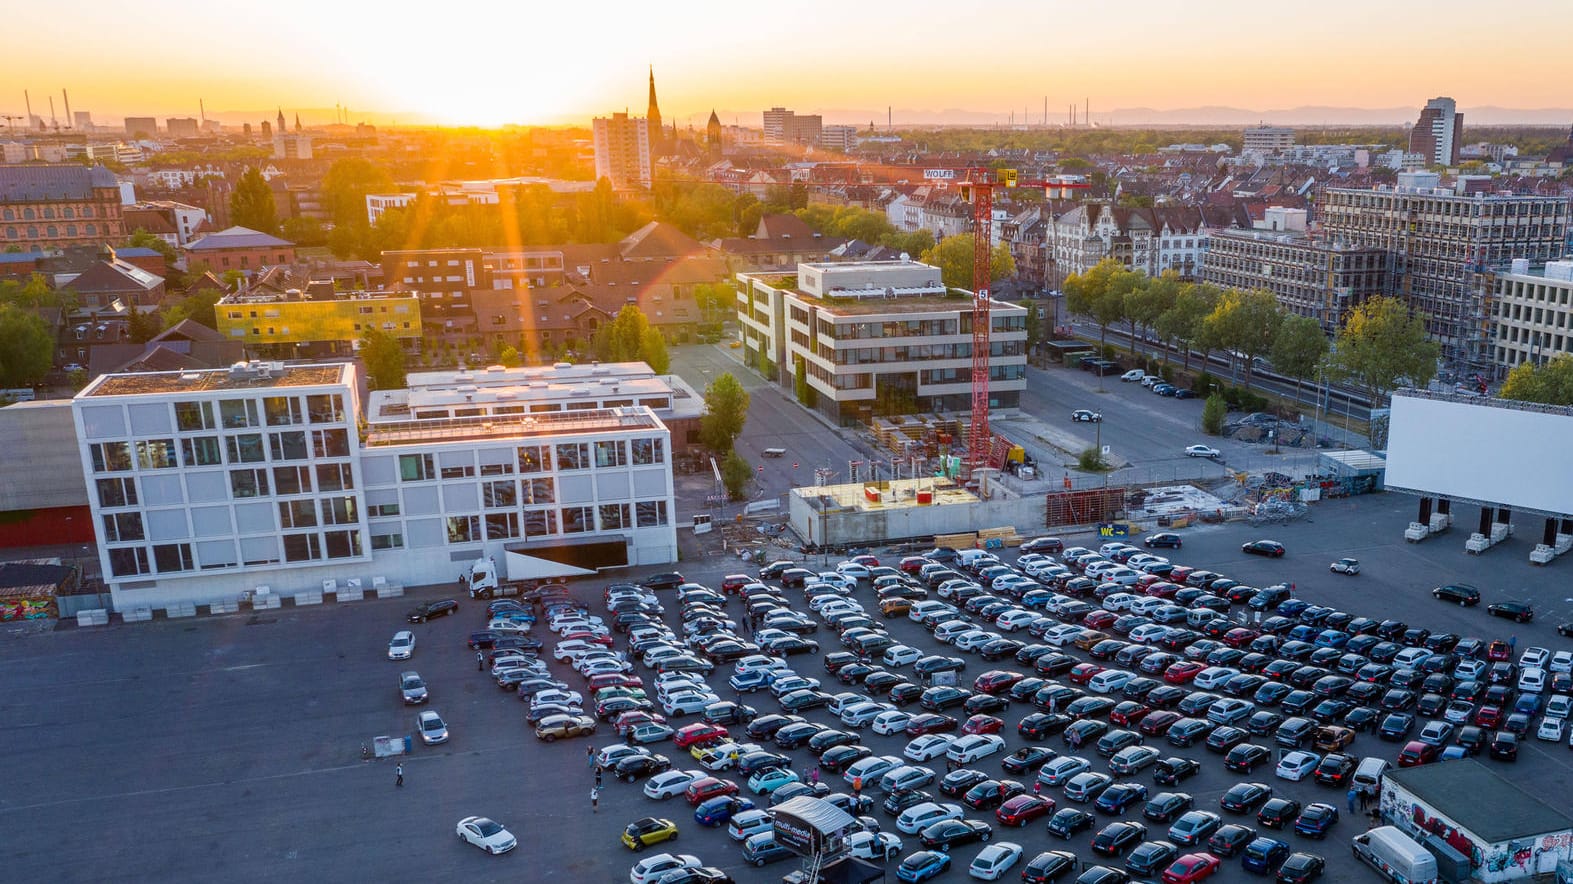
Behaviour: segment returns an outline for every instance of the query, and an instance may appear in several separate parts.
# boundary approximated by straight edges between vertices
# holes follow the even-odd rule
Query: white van
[[[1196,608],[1188,610],[1184,619],[1188,626],[1195,628],[1199,628],[1216,619],[1227,619],[1220,612],[1207,608]]]
[[[908,618],[913,621],[920,621],[926,614],[943,610],[955,610],[952,606],[937,600],[925,600],[912,605],[908,612]]]
[[[1356,836],[1352,840],[1354,854],[1393,880],[1416,884],[1435,884],[1438,879],[1438,871],[1435,858],[1418,843],[1393,826],[1381,826]]]
[[[963,567],[969,568],[980,559],[987,557],[995,558],[992,553],[981,549],[965,549],[958,552],[958,563]]]
[[[1391,765],[1387,760],[1376,757],[1365,757],[1360,762],[1352,778],[1352,785],[1358,789],[1370,789],[1373,794],[1380,789],[1382,777],[1391,769]]]

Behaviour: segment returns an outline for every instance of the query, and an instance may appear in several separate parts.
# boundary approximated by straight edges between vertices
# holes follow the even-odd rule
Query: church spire
[[[647,129],[653,149],[664,136],[661,116],[658,104],[652,64],[650,67],[648,92]]]

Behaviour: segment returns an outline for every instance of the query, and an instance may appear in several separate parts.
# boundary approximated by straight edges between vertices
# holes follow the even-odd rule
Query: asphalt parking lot
[[[0,853],[7,880],[209,880],[216,870],[235,880],[516,880],[625,881],[634,856],[616,842],[624,824],[643,815],[670,816],[683,834],[671,848],[727,870],[740,882],[774,882],[793,867],[789,861],[753,870],[722,831],[699,828],[681,798],[652,803],[634,786],[608,780],[598,810],[591,814],[585,748],[616,742],[604,724],[595,738],[540,744],[523,724],[525,706],[478,673],[463,638],[482,625],[482,603],[464,600],[460,615],[412,627],[419,641],[412,661],[386,661],[385,646],[412,600],[406,599],[225,617],[43,633],[0,643],[0,732],[16,757],[0,799],[0,819],[13,834]],[[1415,506],[1412,497],[1376,496],[1317,504],[1309,520],[1268,530],[1239,525],[1193,528],[1173,560],[1218,571],[1255,586],[1291,580],[1302,598],[1349,612],[1490,639],[1516,636],[1517,647],[1569,648],[1553,627],[1568,615],[1566,563],[1531,567],[1522,539],[1476,558],[1462,553],[1463,528],[1420,545],[1404,545],[1400,535]],[[395,679],[405,667],[420,671],[453,735],[445,746],[415,748],[404,761],[405,785],[394,786],[394,761],[361,761],[360,745],[376,735],[413,733],[416,708],[401,705]],[[1552,795],[1573,789],[1573,752],[1530,736],[1516,764],[1488,763]],[[1474,582],[1488,601],[1533,598],[1542,612],[1534,623],[1520,626],[1430,599],[1429,587],[1448,581]],[[1364,826],[1346,816],[1320,844],[1290,833],[1273,836],[1328,858],[1327,880],[1376,880],[1350,857],[1345,840]],[[519,850],[492,858],[454,838],[454,824],[471,813],[493,816],[519,836]],[[1219,756],[1199,747],[1178,750],[1159,740],[1161,751],[1200,759],[1203,771],[1179,786],[1206,809],[1239,777],[1224,770]],[[1047,835],[1040,820],[1021,830],[995,829],[995,838],[1021,842],[1027,858],[1043,849],[1070,849],[1092,861],[1086,833],[1067,843]],[[1265,767],[1249,778],[1273,785],[1275,794],[1345,806],[1342,789],[1277,780]],[[677,566],[691,580],[717,586],[722,574],[750,570],[719,556]],[[904,617],[885,621],[893,637],[920,649],[954,653]],[[1006,718],[1006,750],[974,766],[997,775],[1001,757],[1024,744],[1013,727],[1032,707],[1014,703]],[[1281,540],[1290,553],[1277,561],[1241,556],[1238,544],[1261,535]],[[1394,758],[1399,746],[1362,733],[1348,752]],[[1327,572],[1327,562],[1346,554],[1360,558],[1365,572],[1349,579]],[[862,733],[875,754],[899,754],[907,738]],[[816,657],[798,656],[795,668],[840,691]],[[600,589],[618,575],[572,587],[600,614]],[[977,846],[956,849],[957,867],[939,880],[961,880]],[[992,668],[1022,668],[969,658],[961,684]],[[1234,858],[1213,879],[1242,882],[1249,877]],[[657,746],[682,768],[698,767],[668,743]],[[724,698],[730,666],[720,666],[710,679]],[[776,711],[767,692],[745,700],[765,712]],[[815,634],[826,651],[839,650],[829,629]],[[801,771],[813,757],[800,748],[790,753]],[[1066,543],[1097,547],[1087,535],[1068,535]],[[1130,778],[1157,792],[1149,770]],[[552,670],[570,683],[579,681],[564,663]],[[1043,745],[1065,754],[1063,740],[1051,736]],[[915,836],[903,836],[904,853],[917,849]],[[805,717],[832,723],[822,708]],[[865,586],[856,594],[867,606],[873,595]]]

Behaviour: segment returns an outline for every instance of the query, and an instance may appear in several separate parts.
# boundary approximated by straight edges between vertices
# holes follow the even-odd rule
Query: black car
[[[1040,740],[1044,738],[1064,731],[1074,720],[1068,715],[1061,713],[1047,713],[1041,712],[1027,715],[1019,722],[1017,730],[1022,737],[1032,740]]]
[[[650,576],[641,582],[642,587],[651,590],[675,589],[687,581],[679,572],[667,572]]]
[[[1297,800],[1286,798],[1270,798],[1257,813],[1257,819],[1260,824],[1275,829],[1279,829],[1294,822],[1301,810],[1301,804]]]
[[[1047,824],[1047,832],[1063,839],[1069,839],[1082,830],[1089,829],[1095,820],[1092,814],[1079,808],[1067,807],[1059,810],[1050,818]]]
[[[445,599],[436,601],[425,603],[407,612],[407,621],[413,623],[421,623],[436,617],[452,615],[458,611],[458,602],[452,599]]]
[[[1182,548],[1183,542],[1180,535],[1167,532],[1162,532],[1149,535],[1143,540],[1144,546],[1151,548],[1164,547],[1177,549]]]
[[[1195,775],[1200,771],[1200,764],[1193,759],[1176,756],[1160,759],[1154,766],[1154,780],[1157,784],[1167,786],[1174,786],[1183,780]]]
[[[1281,557],[1286,553],[1283,545],[1275,541],[1263,539],[1249,542],[1242,544],[1241,549],[1243,553],[1273,557]]]
[[[873,754],[873,750],[860,744],[839,745],[828,750],[820,757],[819,767],[832,773],[839,773],[858,760]]]
[[[622,759],[617,762],[614,773],[617,778],[625,782],[632,782],[636,779],[648,777],[671,769],[672,765],[669,759],[663,755],[633,755]]]
[[[1169,866],[1178,855],[1178,847],[1165,841],[1145,841],[1134,849],[1125,861],[1126,868],[1133,873],[1144,875],[1156,875]]]
[[[1436,599],[1457,603],[1462,606],[1472,606],[1478,604],[1481,598],[1479,590],[1474,586],[1466,584],[1450,584],[1436,587],[1432,590],[1432,594]]]
[[[992,836],[992,828],[982,820],[960,819],[937,822],[924,829],[920,834],[920,841],[924,847],[949,852],[952,847],[977,841],[987,842]]]
[[[927,791],[906,789],[890,792],[880,806],[887,814],[898,816],[905,810],[918,804],[934,801],[935,797]]]
[[[924,689],[920,686],[909,682],[901,682],[891,687],[887,695],[890,701],[899,707],[912,703],[920,697]]]
[[[1513,620],[1519,623],[1526,623],[1532,620],[1535,612],[1532,605],[1526,602],[1511,601],[1487,605],[1487,611],[1493,616]]]
[[[772,738],[778,730],[790,724],[803,721],[802,717],[773,714],[768,714],[756,718],[748,724],[745,730],[748,737],[758,740]]]
[[[1168,823],[1194,807],[1194,801],[1191,795],[1181,792],[1162,792],[1153,797],[1144,807],[1142,813],[1147,819],[1162,823]]]
[[[1236,813],[1249,813],[1272,797],[1272,788],[1264,783],[1244,782],[1237,783],[1224,793],[1219,800],[1220,807],[1224,810]]]
[[[942,794],[951,797],[959,797],[975,786],[990,779],[986,773],[972,769],[961,769],[947,774],[940,782],[939,789]]]
[[[1393,712],[1383,720],[1378,730],[1378,735],[1381,739],[1389,741],[1404,741],[1414,726],[1415,718],[1410,712]]]
[[[1255,829],[1241,824],[1227,824],[1222,826],[1207,839],[1207,846],[1209,851],[1220,857],[1229,858],[1239,854],[1257,835]]]
[[[1041,746],[1029,745],[1017,750],[1002,760],[1001,765],[1005,771],[1017,774],[1025,774],[1040,768],[1046,763],[1056,757],[1057,753],[1050,749]]]
[[[1093,837],[1090,848],[1096,853],[1107,856],[1117,856],[1133,848],[1146,838],[1146,826],[1132,821],[1118,821],[1107,825]]]
[[[1518,756],[1519,736],[1508,730],[1500,730],[1493,733],[1489,745],[1489,755],[1492,759],[1504,761],[1516,761]]]
[[[1075,871],[1079,861],[1075,853],[1064,851],[1045,851],[1036,855],[1023,867],[1021,875],[1024,884],[1049,884]]]
[[[1255,744],[1240,744],[1231,749],[1225,758],[1225,767],[1233,772],[1250,773],[1259,765],[1270,760],[1272,756],[1271,752],[1265,747]]]
[[[1302,852],[1296,852],[1287,857],[1279,867],[1275,879],[1275,884],[1308,884],[1320,877],[1325,868],[1325,860],[1318,855]]]
[[[718,868],[710,867],[678,869],[670,872],[660,879],[663,884],[735,884],[735,879]]]

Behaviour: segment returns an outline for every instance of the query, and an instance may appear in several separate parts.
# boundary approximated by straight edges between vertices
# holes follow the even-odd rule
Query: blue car
[[[1276,613],[1281,616],[1288,617],[1296,617],[1307,608],[1312,607],[1310,603],[1301,599],[1289,598],[1280,603],[1276,609]]]
[[[728,683],[734,691],[743,692],[752,692],[768,686],[770,682],[768,672],[764,670],[753,670],[730,677]]]
[[[1265,874],[1272,874],[1291,853],[1290,847],[1286,842],[1259,836],[1248,844],[1243,852],[1242,865],[1249,871]]]
[[[728,822],[733,815],[756,808],[751,799],[729,795],[724,795],[705,800],[696,807],[693,815],[696,822],[707,827],[716,827]]]
[[[1297,819],[1294,827],[1296,832],[1305,836],[1319,839],[1325,836],[1338,820],[1340,814],[1335,806],[1324,803],[1314,803],[1307,806]]]
[[[1346,645],[1350,637],[1346,632],[1334,629],[1328,629],[1320,632],[1313,643],[1320,648],[1328,648],[1341,649]]]
[[[946,853],[924,850],[909,855],[897,866],[896,879],[905,882],[922,882],[938,876],[949,868],[951,860]]]

